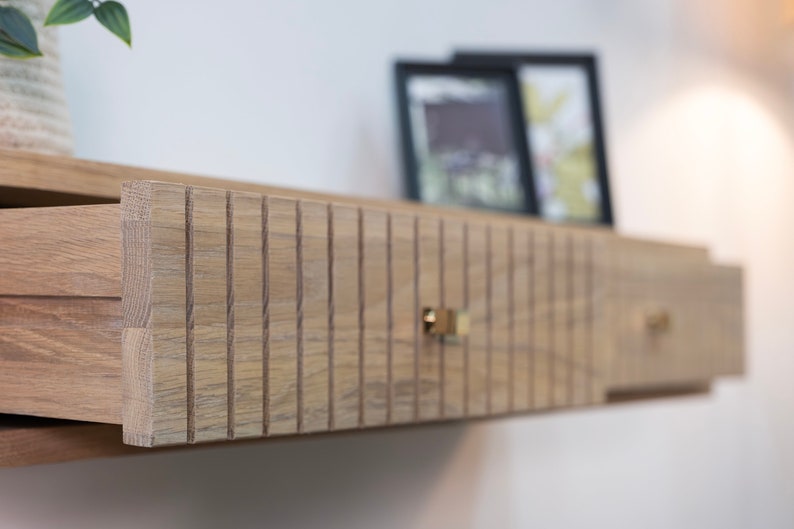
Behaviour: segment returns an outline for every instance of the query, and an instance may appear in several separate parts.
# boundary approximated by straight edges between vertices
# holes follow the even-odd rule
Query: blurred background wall
[[[709,396],[481,423],[411,429],[0,471],[0,527],[31,528],[181,527],[464,528],[533,528],[794,528],[794,274],[789,273],[794,259],[794,135],[791,49],[794,27],[777,0],[382,0],[290,1],[126,0],[133,21],[134,49],[131,53],[93,22],[62,29],[63,62],[79,157],[366,196],[400,197],[401,187],[389,65],[395,57],[442,58],[456,46],[597,51],[599,57],[617,227],[623,233],[711,246],[716,257],[746,266],[749,377],[719,382]]]

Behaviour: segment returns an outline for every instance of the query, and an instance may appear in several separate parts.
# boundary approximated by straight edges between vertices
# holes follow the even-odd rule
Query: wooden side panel
[[[229,333],[230,345],[230,383],[229,392],[230,414],[230,437],[236,439],[258,437],[263,433],[263,289],[262,197],[254,194],[232,193],[230,199],[230,240],[231,254],[226,257],[231,261]]]
[[[416,218],[410,215],[395,214],[391,215],[391,255],[392,313],[391,400],[392,404],[390,422],[397,424],[415,421],[417,408],[416,393],[417,346],[421,332],[419,321],[421,317],[417,298],[416,269],[416,249],[415,240]]]
[[[188,375],[188,442],[192,443],[227,438],[227,324],[226,253],[226,192],[215,190],[188,187],[187,209],[188,233],[188,285],[187,289],[188,307],[192,306],[192,312],[188,310],[187,349]]]
[[[553,240],[549,232],[545,230],[536,230],[534,234],[534,250],[533,265],[534,269],[533,296],[534,317],[533,322],[533,334],[534,338],[532,350],[533,363],[534,409],[549,409],[552,405],[553,375],[552,353],[552,314],[554,295],[553,283],[554,249]]]
[[[487,240],[486,225],[469,223],[467,233],[467,296],[471,323],[470,334],[467,341],[468,397],[467,416],[481,416],[487,413],[488,403],[489,377],[488,368],[489,364],[487,284]]]
[[[300,242],[298,246],[301,250],[299,257],[301,269],[300,291],[298,316],[301,328],[299,332],[302,341],[299,351],[302,360],[301,379],[302,414],[299,428],[301,432],[313,432],[327,430],[329,426],[329,366],[328,343],[329,266],[328,255],[328,205],[312,201],[301,201]]]
[[[122,369],[124,443],[143,446],[187,443],[187,428],[186,285],[185,186],[133,181],[124,185],[122,193],[122,245],[125,250],[122,257],[122,316],[124,329],[122,335]]]
[[[7,229],[0,229],[0,295],[39,296],[120,297],[121,276],[120,261],[120,216],[118,205],[98,205],[80,207],[7,209],[2,211],[2,225]]]
[[[450,220],[443,220],[443,260],[441,269],[443,278],[441,305],[446,308],[465,309],[465,299],[464,294],[465,284],[464,224],[458,221]],[[442,346],[443,372],[442,376],[443,382],[442,388],[443,414],[444,418],[458,418],[463,416],[466,396],[464,347],[460,338],[451,337],[443,339]]]
[[[266,354],[268,363],[267,369],[268,377],[266,386],[268,391],[267,434],[271,435],[296,433],[298,429],[298,381],[297,328],[297,260],[296,223],[297,201],[278,197],[267,197],[267,246],[266,250],[267,266],[269,330]]]
[[[331,355],[332,359],[331,380],[331,408],[330,427],[336,430],[356,428],[359,424],[361,396],[360,381],[360,325],[359,298],[360,294],[359,273],[359,225],[357,208],[333,204],[331,208],[330,226],[332,234],[331,289],[333,302],[330,311]]]
[[[0,409],[0,413],[40,416],[121,424],[121,371],[119,345],[121,341],[121,304],[118,298],[98,298],[0,296]]]
[[[420,217],[418,227],[418,240],[419,244],[418,261],[419,289],[418,294],[421,309],[441,307],[440,290],[440,220],[433,217]],[[418,355],[417,382],[418,420],[435,420],[441,416],[441,340],[437,337],[422,333]]]
[[[511,334],[513,330],[511,308],[513,295],[512,288],[511,266],[510,233],[507,228],[491,226],[490,230],[489,267],[489,277],[490,285],[488,295],[489,314],[490,384],[490,413],[499,414],[507,413],[511,408],[512,384],[511,375],[513,371],[511,343]]]
[[[388,310],[389,304],[388,295],[387,236],[387,214],[383,211],[365,209],[361,211],[361,224],[363,259],[363,346],[362,350],[363,392],[362,426],[374,426],[386,424],[387,420],[389,391],[388,386]]]
[[[512,302],[509,312],[512,316],[512,327],[511,346],[513,357],[513,365],[512,376],[513,383],[512,402],[514,411],[525,411],[532,408],[533,396],[533,377],[531,357],[532,332],[532,311],[533,249],[533,240],[531,231],[515,226],[513,234],[512,249],[513,253],[512,260],[513,279],[512,292]]]

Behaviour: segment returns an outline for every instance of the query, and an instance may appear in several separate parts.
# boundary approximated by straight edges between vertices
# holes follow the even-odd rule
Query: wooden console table
[[[743,373],[742,277],[740,268],[712,264],[705,250],[627,238],[601,228],[556,226],[523,217],[318,194],[18,152],[0,154],[0,258],[0,414],[0,464],[24,464],[143,451],[139,447],[162,447],[486,417],[599,405],[637,397],[704,391],[715,377]]]

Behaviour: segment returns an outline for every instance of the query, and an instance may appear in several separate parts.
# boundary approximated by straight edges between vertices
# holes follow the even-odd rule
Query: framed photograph
[[[547,220],[612,225],[613,221],[598,85],[596,58],[592,55],[458,52],[454,56],[453,62],[461,65],[484,66],[513,66],[518,80],[530,167],[539,215]]]
[[[518,88],[514,71],[508,66],[466,66],[443,64],[399,62],[396,66],[397,95],[408,195],[414,199],[435,204],[474,207],[521,213],[535,213],[534,189],[531,183]]]

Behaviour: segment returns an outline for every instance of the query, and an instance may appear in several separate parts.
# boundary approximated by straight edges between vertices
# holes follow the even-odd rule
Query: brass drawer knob
[[[468,311],[455,309],[445,309],[425,308],[423,312],[423,320],[425,333],[441,336],[467,336],[469,333],[470,323]]]
[[[672,319],[668,311],[664,309],[659,309],[646,313],[646,327],[650,332],[659,333],[668,332],[672,326]]]

